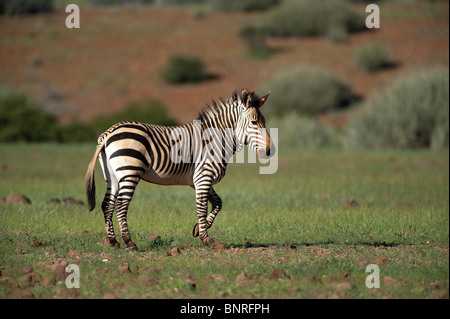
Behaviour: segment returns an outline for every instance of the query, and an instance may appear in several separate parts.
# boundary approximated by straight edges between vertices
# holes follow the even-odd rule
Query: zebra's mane
[[[198,120],[205,121],[210,120],[216,118],[224,113],[225,111],[236,108],[240,103],[240,102],[245,103],[250,98],[250,102],[259,99],[258,95],[252,91],[242,90],[240,94],[236,91],[234,91],[231,97],[227,100],[220,98],[218,103],[214,99],[211,104],[207,104],[200,112],[197,118]]]

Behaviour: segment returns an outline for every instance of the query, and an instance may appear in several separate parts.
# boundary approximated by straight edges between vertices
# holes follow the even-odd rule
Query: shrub
[[[0,142],[38,142],[51,140],[55,137],[57,126],[55,119],[29,100],[25,95],[12,90],[8,88],[2,88],[0,91]]]
[[[242,11],[246,12],[250,11],[265,10],[277,5],[280,3],[280,0],[210,0],[213,10],[220,11]]]
[[[427,73],[417,73],[409,77],[397,80],[384,96],[373,99],[364,105],[355,115],[348,128],[347,137],[347,143],[350,148],[419,148],[448,149],[449,145],[449,72],[440,70]]]
[[[267,102],[267,112],[280,115],[292,111],[296,111],[301,114],[306,115],[312,115],[329,110],[346,106],[351,101],[352,95],[351,89],[349,85],[331,72],[310,66],[298,66],[289,69],[283,70],[276,74],[262,85],[261,91],[272,91],[271,95]]]
[[[337,133],[332,129],[324,126],[316,120],[298,115],[297,113],[290,113],[281,117],[275,118],[269,118],[266,125],[271,128],[278,128],[278,149],[294,148],[309,149],[318,149],[341,146],[340,138]]]
[[[240,35],[245,41],[247,45],[249,52],[255,55],[260,56],[266,56],[270,54],[270,50],[267,46],[266,41],[268,36],[267,31],[262,28],[251,26],[245,26],[240,30]]]
[[[169,82],[174,83],[179,83],[198,82],[206,79],[207,75],[204,64],[201,59],[196,57],[184,56],[176,56],[171,58],[169,64],[163,72],[162,75],[163,79]]]
[[[0,14],[9,14],[13,15],[26,14],[33,14],[43,12],[50,12],[54,10],[53,4],[53,0],[0,0]]]
[[[341,29],[340,33],[346,32],[347,33],[358,31],[363,29],[365,25],[365,18],[348,3],[346,1],[334,0],[300,0],[296,1],[286,1],[279,7],[269,12],[265,18],[263,24],[272,35],[285,36],[320,36],[325,35],[335,28]]]
[[[357,66],[361,69],[368,72],[374,72],[378,70],[387,66],[389,58],[387,53],[384,47],[376,44],[367,44],[358,48],[355,55]]]

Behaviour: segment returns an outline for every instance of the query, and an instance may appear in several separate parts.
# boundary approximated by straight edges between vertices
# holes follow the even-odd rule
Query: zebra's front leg
[[[198,222],[198,235],[205,246],[209,246],[215,242],[207,233],[208,226],[206,216],[207,216],[208,202],[208,198],[210,186],[210,183],[204,184],[196,186],[196,203]],[[195,226],[194,229],[195,231]]]
[[[211,187],[208,196],[208,201],[211,203],[212,207],[211,211],[206,220],[206,225],[208,230],[212,225],[217,215],[221,209],[222,207],[222,202],[221,198],[217,195],[213,188],[214,187]],[[197,223],[194,227],[193,232],[193,236],[194,238],[199,236],[199,224]]]

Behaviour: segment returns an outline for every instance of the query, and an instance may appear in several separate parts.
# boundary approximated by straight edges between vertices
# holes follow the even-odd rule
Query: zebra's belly
[[[180,175],[169,176],[163,175],[165,174],[158,173],[151,169],[151,170],[147,171],[142,177],[142,179],[148,182],[161,185],[188,185],[193,186],[192,174],[188,174],[188,173]]]

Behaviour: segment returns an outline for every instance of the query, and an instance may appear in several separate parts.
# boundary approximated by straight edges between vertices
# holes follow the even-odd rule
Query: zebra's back
[[[128,121],[117,123],[99,137],[99,144],[105,143],[105,158],[118,181],[134,176],[139,177],[148,182],[164,185],[193,185],[192,179],[194,166],[190,161],[173,161],[171,157],[171,149],[179,140],[174,139],[173,131],[177,129],[182,131],[185,135],[190,135],[189,126],[175,127],[169,127]],[[185,136],[185,140],[189,139],[189,136]]]

